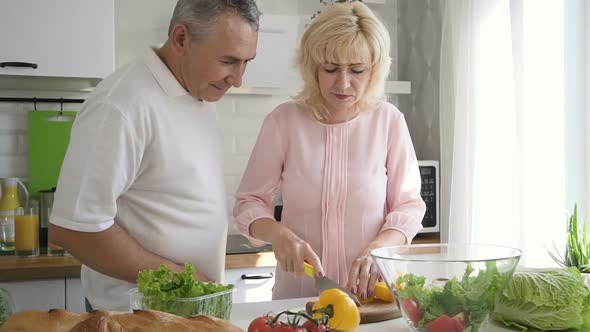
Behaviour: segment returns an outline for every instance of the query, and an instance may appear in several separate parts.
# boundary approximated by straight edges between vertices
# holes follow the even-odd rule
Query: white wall
[[[398,26],[399,32],[397,49],[399,74],[398,79],[404,81],[412,81],[412,94],[399,96],[398,108],[403,112],[409,128],[418,159],[429,160],[440,160],[440,118],[439,114],[440,58],[440,49],[442,34],[442,18],[444,6],[443,1],[415,0],[398,0]]]
[[[586,127],[587,119],[586,113],[587,79],[587,40],[588,36],[587,31],[586,13],[587,1],[583,0],[570,0],[565,2],[565,31],[564,35],[565,53],[564,57],[565,61],[564,75],[565,89],[564,99],[565,103],[565,136],[566,204],[567,210],[573,210],[574,203],[578,203],[580,211],[585,215],[588,207],[588,146],[586,141],[588,132]]]
[[[115,58],[116,68],[132,60],[137,56],[137,52],[150,46],[160,46],[166,39],[168,26],[176,0],[115,0]]]
[[[590,3],[587,1],[583,1],[585,8],[583,11],[585,13],[584,18],[585,44],[585,92],[584,96],[585,96],[586,133],[590,133],[590,112],[590,41],[587,40],[590,38]],[[587,216],[590,209],[590,176],[587,175],[586,180],[586,208]],[[586,157],[586,170],[588,170],[588,166],[590,166],[590,134],[586,134],[586,145],[585,149]]]
[[[590,116],[587,115],[590,114],[590,41],[587,39],[590,38],[590,5],[587,1],[583,1],[585,7],[582,11],[584,14],[584,46],[585,55],[583,59],[585,67],[584,74],[585,72],[584,89],[584,106],[586,117],[586,133],[590,133]],[[585,204],[586,202],[586,207],[585,211],[588,212],[590,205],[590,193],[588,192],[590,189],[590,169],[587,167],[590,166],[590,134],[586,134],[586,146],[585,150],[586,158],[586,197]]]
[[[0,103],[0,177],[17,176],[22,177],[27,175],[27,129],[26,113],[23,110],[22,105],[17,105]]]

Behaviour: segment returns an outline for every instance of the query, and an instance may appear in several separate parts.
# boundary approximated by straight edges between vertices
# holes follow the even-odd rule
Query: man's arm
[[[99,232],[81,232],[71,230],[49,223],[49,232],[52,243],[62,246],[81,262],[94,270],[106,275],[131,282],[136,282],[139,270],[155,269],[161,264],[168,266],[172,271],[176,272],[184,270],[184,266],[157,255],[145,249],[121,227],[115,224],[106,230]],[[209,281],[208,277],[199,273],[195,273],[195,278],[204,281]]]

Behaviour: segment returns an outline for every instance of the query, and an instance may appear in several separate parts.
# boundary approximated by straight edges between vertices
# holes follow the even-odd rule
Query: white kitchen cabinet
[[[65,282],[63,277],[58,279],[48,279],[28,281],[8,282],[1,282],[0,287],[8,291],[14,302],[16,311],[29,310],[65,309]]]
[[[0,75],[46,76],[51,77],[103,78],[114,70],[114,0],[54,0],[50,1],[36,0],[0,0]]]
[[[83,292],[80,278],[65,278],[65,308],[70,311],[79,312],[86,312],[85,301],[85,297]]]
[[[229,269],[225,270],[225,283],[235,285],[237,289],[233,296],[233,302],[236,303],[255,302],[268,301],[272,300],[272,289],[274,285],[275,279],[274,275],[275,271],[275,267],[257,267],[255,268],[247,268]]]

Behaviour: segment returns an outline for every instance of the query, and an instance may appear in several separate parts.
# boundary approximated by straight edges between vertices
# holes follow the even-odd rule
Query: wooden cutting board
[[[401,317],[401,313],[398,308],[397,304],[394,302],[386,302],[379,300],[374,300],[373,302],[361,305],[359,308],[359,311],[361,319],[360,322],[361,324],[378,322],[389,320]],[[316,302],[307,302],[306,307],[307,313],[311,314],[313,305]]]

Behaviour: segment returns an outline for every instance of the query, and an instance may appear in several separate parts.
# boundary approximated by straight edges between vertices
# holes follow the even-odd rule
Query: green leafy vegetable
[[[590,290],[585,286],[583,277],[576,268],[571,267],[566,269],[553,268],[547,269],[525,269],[517,271],[497,298],[495,309],[492,317],[508,326],[515,327],[523,331],[567,330],[580,331],[590,331]]]
[[[11,297],[10,296],[6,290],[0,288],[0,326],[11,316],[14,310]]]
[[[158,269],[154,271],[140,271],[138,279],[138,290],[143,296],[143,303],[146,308],[167,312],[186,317],[198,314],[212,315],[224,319],[229,319],[229,313],[231,312],[232,296],[234,285],[223,285],[195,280],[193,276],[195,269],[191,264],[185,264],[185,271],[174,273],[166,266],[160,265]]]
[[[555,262],[564,267],[576,267],[581,272],[590,273],[590,241],[587,232],[587,223],[586,219],[581,225],[578,221],[578,213],[577,204],[575,204],[573,213],[567,220],[567,238],[565,254],[564,257],[560,255],[558,249],[556,255],[549,251],[549,254]]]
[[[398,278],[396,282],[397,288],[397,295],[399,300],[410,299],[417,303],[421,313],[420,327],[424,327],[429,322],[439,317],[446,315],[450,317],[462,314],[469,323],[467,327],[473,332],[477,332],[482,324],[488,317],[493,308],[496,291],[504,284],[510,275],[498,273],[495,262],[486,262],[486,269],[479,272],[478,276],[472,276],[474,269],[469,263],[460,282],[456,277],[448,280],[443,287],[434,286],[430,287],[425,287],[425,278],[408,273]]]

